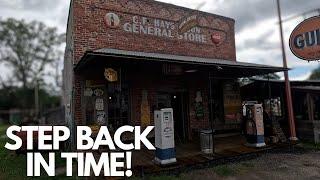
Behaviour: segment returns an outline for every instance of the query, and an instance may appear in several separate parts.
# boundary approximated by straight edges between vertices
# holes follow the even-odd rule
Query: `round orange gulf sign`
[[[289,43],[290,48],[294,55],[304,60],[311,61],[319,60],[320,58],[320,16],[316,16],[307,19],[302,22],[295,28],[291,34],[290,38]]]

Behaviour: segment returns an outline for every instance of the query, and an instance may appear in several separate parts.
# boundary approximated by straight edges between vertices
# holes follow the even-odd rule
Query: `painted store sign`
[[[110,12],[105,15],[105,23],[108,28],[122,28],[126,32],[139,35],[153,36],[162,38],[166,38],[197,43],[214,45],[218,46],[226,40],[226,32],[220,30],[203,27],[202,28],[199,24],[197,15],[193,15],[182,18],[179,22],[160,19],[148,17],[137,15],[133,15],[130,21],[121,23],[121,18],[116,13]]]
[[[312,17],[303,21],[295,28],[291,34],[289,42],[290,48],[294,55],[304,60],[311,61],[320,60],[320,16],[315,16],[317,17]]]

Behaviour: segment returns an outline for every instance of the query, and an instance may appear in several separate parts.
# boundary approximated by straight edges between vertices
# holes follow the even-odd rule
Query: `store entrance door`
[[[186,142],[188,135],[187,137],[188,131],[188,120],[187,116],[188,108],[187,103],[188,105],[187,98],[188,97],[186,92],[177,92],[171,94],[171,105],[173,109],[174,122],[175,136],[176,143],[182,143]]]

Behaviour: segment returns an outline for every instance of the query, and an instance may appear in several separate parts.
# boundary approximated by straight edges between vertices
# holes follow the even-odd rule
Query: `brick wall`
[[[85,83],[85,81],[81,75],[75,75],[74,78],[74,88],[75,90],[73,96],[73,106],[74,110],[73,115],[74,113],[74,118],[76,125],[85,125],[85,121],[84,116],[85,116],[84,111],[82,104],[82,98],[81,98],[83,94],[82,89]]]
[[[234,36],[234,20],[229,18],[202,12],[192,10],[168,4],[150,0],[115,0],[111,1],[91,0],[78,0],[73,2],[74,8],[74,22],[75,44],[75,59],[77,63],[83,55],[85,51],[103,48],[113,48],[133,51],[154,52],[159,53],[214,58],[230,60],[236,60]],[[155,19],[170,22],[175,24],[174,28],[172,31],[173,36],[177,36],[179,24],[183,19],[192,15],[197,15],[198,26],[201,28],[201,33],[206,35],[207,43],[199,43],[171,38],[140,34],[124,31],[123,25],[126,23],[132,23],[134,15],[137,15],[137,21],[141,22],[143,17],[148,18],[150,22],[151,26]],[[118,27],[114,28],[106,27],[104,18],[106,14],[111,12],[114,13],[120,18],[120,23]],[[211,35],[220,33],[223,43],[218,45],[212,42]]]
[[[71,127],[73,116],[72,118],[73,108],[72,109],[73,102],[73,93],[72,95],[74,85],[73,84],[74,80],[73,79],[73,72],[74,52],[74,23],[73,18],[74,20],[73,13],[73,7],[72,2],[71,4],[68,21],[68,25],[66,37],[66,45],[64,57],[64,64],[63,75],[62,101],[65,108],[65,120],[67,125]]]
[[[210,58],[223,59],[235,61],[236,59],[234,32],[234,20],[229,18],[176,6],[151,0],[77,0],[71,2],[71,7],[68,25],[66,54],[69,54],[65,60],[68,65],[65,74],[65,84],[71,84],[64,96],[73,91],[72,87],[74,88],[73,101],[74,119],[78,125],[85,123],[81,105],[81,86],[84,82],[81,76],[76,74],[74,78],[69,74],[72,70],[72,65],[77,64],[83,56],[85,52],[105,48],[110,48],[126,50],[190,56]],[[156,20],[162,20],[166,22],[175,24],[171,30],[174,38],[137,33],[130,32],[126,32],[123,27],[125,23],[133,23],[133,16],[137,16],[139,22],[141,22],[143,17],[147,18],[150,21],[148,25]],[[197,16],[197,27],[200,28],[199,33],[206,36],[206,42],[201,43],[188,40],[178,40],[178,27],[182,20],[193,15]],[[192,104],[190,104],[191,115],[190,118],[192,126],[201,128],[207,126],[207,121],[208,113],[206,109],[204,120],[195,119]],[[107,27],[104,18],[107,13],[115,13],[120,19],[120,23],[118,27],[114,28]],[[142,101],[139,92],[148,85],[144,84],[132,89],[132,101],[137,103]],[[149,103],[153,103],[155,90],[150,87],[149,91]],[[212,39],[214,34],[218,34],[221,39],[219,43],[215,43]],[[195,95],[196,88],[190,89],[190,103]],[[139,111],[135,109],[135,113],[132,118],[139,119]],[[206,94],[204,90],[204,99],[207,101]],[[207,102],[203,106],[207,107]]]

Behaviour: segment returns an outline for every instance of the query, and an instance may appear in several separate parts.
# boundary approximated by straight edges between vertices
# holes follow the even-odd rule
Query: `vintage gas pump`
[[[155,162],[159,164],[164,165],[174,163],[176,162],[175,144],[174,141],[174,126],[173,113],[173,109],[171,108],[165,108],[167,109],[156,110],[154,113],[155,129],[155,143],[156,149],[155,158]]]
[[[246,129],[246,134],[247,144],[245,145],[252,147],[262,147],[266,145],[264,139],[264,134],[263,113],[263,109],[262,104],[258,104],[257,102],[253,101],[248,101],[243,103],[243,116]]]

